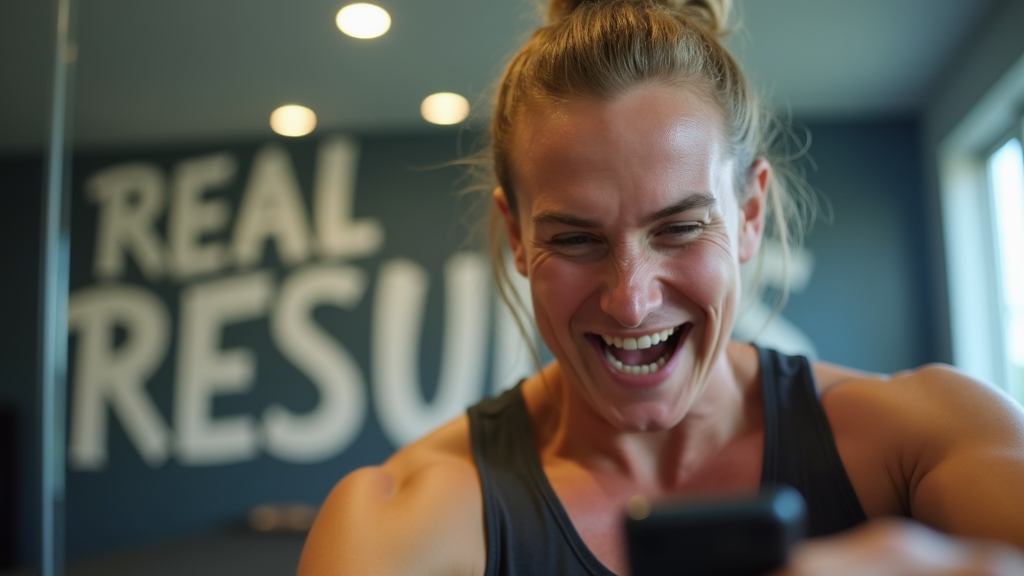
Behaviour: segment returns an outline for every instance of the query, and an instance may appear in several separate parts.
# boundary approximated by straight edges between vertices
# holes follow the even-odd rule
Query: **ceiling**
[[[113,146],[269,136],[268,114],[282,103],[300,103],[317,111],[320,130],[350,130],[364,132],[432,130],[419,115],[419,101],[435,91],[455,91],[467,96],[482,119],[491,86],[505,60],[540,20],[536,0],[376,0],[392,15],[392,30],[376,40],[357,40],[341,34],[333,23],[334,14],[347,0],[178,0],[161,2],[130,0],[77,0],[78,61],[73,111],[75,142],[85,146]],[[745,27],[728,42],[753,79],[776,105],[804,119],[845,119],[910,114],[919,109],[944,68],[986,13],[993,0],[740,0]],[[37,149],[43,144],[49,99],[52,8],[47,0],[4,0],[0,5],[0,152]]]

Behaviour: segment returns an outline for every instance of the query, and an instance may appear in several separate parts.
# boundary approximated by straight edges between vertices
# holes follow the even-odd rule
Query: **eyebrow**
[[[659,210],[644,218],[644,224],[649,224],[668,217],[697,208],[712,207],[717,203],[716,199],[713,195],[706,193],[697,193]]]
[[[555,210],[546,210],[537,214],[532,217],[532,221],[536,224],[563,224],[569,226],[583,228],[596,228],[600,224],[595,220],[587,219],[573,216],[569,214]]]
[[[659,210],[643,218],[643,224],[649,224],[676,214],[697,208],[701,208],[715,205],[717,201],[713,195],[705,193],[697,193]],[[556,223],[581,228],[599,228],[599,222],[595,220],[577,217],[567,213],[556,210],[547,210],[534,215],[531,219],[536,224]]]

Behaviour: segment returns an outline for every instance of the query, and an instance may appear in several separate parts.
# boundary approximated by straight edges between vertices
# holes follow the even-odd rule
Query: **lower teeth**
[[[667,355],[662,356],[655,362],[649,364],[637,366],[627,365],[623,363],[612,355],[609,350],[605,349],[606,357],[611,364],[619,371],[631,375],[644,375],[656,372],[667,363]]]

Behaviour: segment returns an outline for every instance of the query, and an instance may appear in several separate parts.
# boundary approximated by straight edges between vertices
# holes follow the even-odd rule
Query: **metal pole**
[[[66,417],[67,309],[69,282],[70,226],[67,196],[67,167],[69,163],[69,125],[68,100],[77,48],[72,38],[72,0],[55,0],[57,13],[52,101],[46,172],[46,192],[43,204],[43,224],[41,282],[42,286],[40,350],[40,472],[41,476],[40,505],[40,572],[42,576],[61,576],[63,572],[63,550],[65,479],[65,421]]]

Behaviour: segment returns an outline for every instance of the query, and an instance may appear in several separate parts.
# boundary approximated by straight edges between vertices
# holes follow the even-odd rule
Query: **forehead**
[[[594,204],[605,204],[610,200],[639,203],[649,200],[654,203],[675,201],[688,192],[717,194],[730,187],[732,166],[725,144],[723,116],[717,105],[695,91],[675,86],[647,86],[610,100],[574,99],[536,108],[524,113],[517,124],[512,145],[512,181],[521,209],[538,202],[546,203],[581,199]]]

